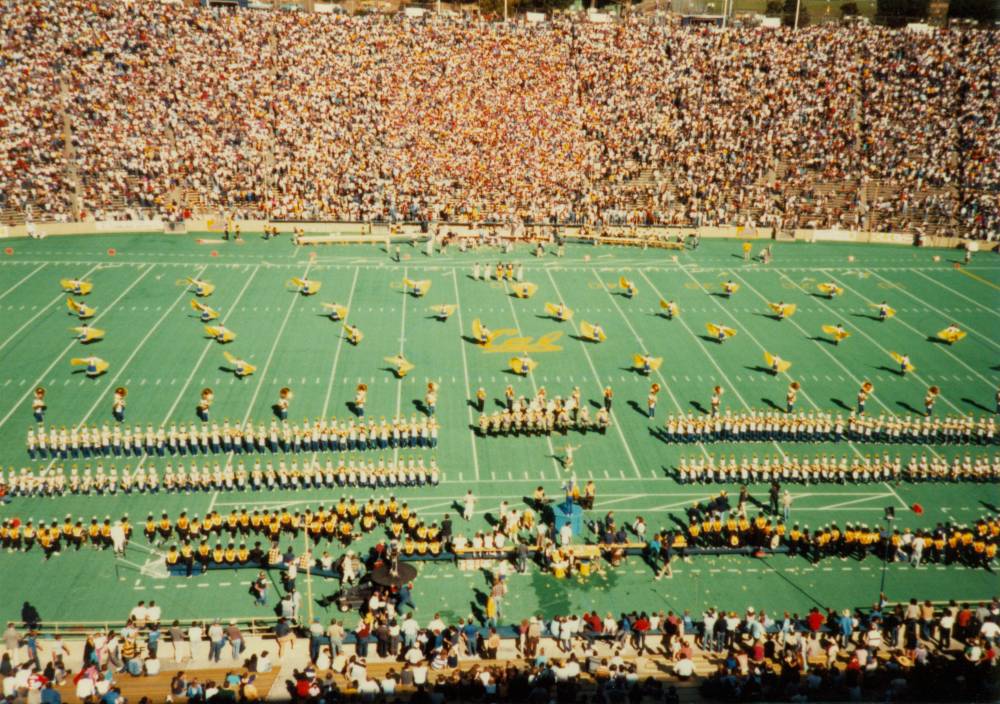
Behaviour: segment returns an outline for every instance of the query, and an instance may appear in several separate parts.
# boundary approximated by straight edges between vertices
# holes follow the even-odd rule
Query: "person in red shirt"
[[[825,621],[825,618],[816,607],[813,607],[808,614],[806,619],[807,627],[814,638],[816,637]]]
[[[586,622],[589,629],[592,633],[599,634],[603,632],[603,621],[597,613],[596,611],[592,611],[584,616],[584,621]]]
[[[640,656],[644,654],[645,650],[645,645],[646,635],[650,628],[650,622],[644,611],[637,617],[632,626],[634,636],[636,652]]]

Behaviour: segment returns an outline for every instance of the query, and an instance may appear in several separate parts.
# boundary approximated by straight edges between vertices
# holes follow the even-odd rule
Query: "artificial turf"
[[[417,415],[427,380],[440,381],[440,447],[401,454],[435,455],[443,473],[441,486],[399,489],[393,492],[430,518],[452,513],[469,487],[480,499],[474,528],[482,528],[504,498],[515,504],[540,484],[556,496],[567,477],[558,460],[566,443],[576,446],[574,473],[598,481],[594,518],[612,509],[620,520],[643,514],[652,529],[668,526],[688,504],[717,492],[722,486],[679,485],[671,473],[681,456],[777,454],[774,444],[665,445],[653,433],[668,412],[701,413],[715,384],[726,386],[724,409],[781,407],[790,378],[802,383],[798,408],[846,413],[863,378],[877,387],[868,413],[917,414],[930,383],[943,388],[936,413],[990,414],[994,407],[1000,267],[984,253],[966,267],[953,252],[885,246],[777,243],[772,263],[743,262],[738,241],[705,241],[698,250],[681,252],[570,245],[564,257],[534,257],[526,246],[507,256],[490,249],[426,257],[422,247],[404,248],[395,263],[379,244],[304,248],[250,234],[237,244],[206,233],[182,236],[122,235],[11,241],[0,261],[0,464],[29,467],[23,441],[31,420],[30,393],[39,384],[49,389],[46,424],[111,423],[112,390],[128,386],[128,423],[192,421],[201,388],[214,388],[213,420],[269,420],[280,387],[294,389],[290,418],[347,417],[357,383],[369,383],[368,416]],[[882,573],[876,560],[819,563],[781,556],[765,559],[703,556],[676,566],[674,579],[656,583],[639,557],[584,583],[556,580],[535,570],[512,577],[515,590],[504,617],[585,609],[742,607],[799,610],[814,605],[865,605],[877,596]],[[121,619],[135,600],[155,598],[169,617],[254,616],[247,588],[252,572],[214,572],[194,579],[158,579],[149,567],[161,558],[138,537],[125,562],[87,550],[43,561],[40,552],[2,555],[0,618],[14,617],[27,599],[50,621]],[[929,526],[944,520],[971,521],[1000,504],[996,484],[889,484],[793,486],[793,521],[816,526],[830,521],[879,523],[885,506],[895,506],[899,525]],[[540,387],[565,396],[578,385],[585,400],[598,401],[605,384],[615,389],[614,426],[607,434],[520,438],[476,438],[468,399],[480,385],[498,405],[508,382],[525,395]],[[138,524],[148,512],[315,505],[346,496],[389,495],[357,489],[14,499],[1,515],[40,519],[128,514]],[[885,579],[890,597],[981,599],[994,595],[997,583],[994,573],[957,567],[892,565]],[[414,592],[420,611],[466,615],[486,583],[481,572],[424,564]],[[205,337],[180,279],[196,275],[218,286],[208,300],[238,337],[226,349],[258,366],[258,373],[240,381],[227,372],[221,346]],[[84,276],[96,284],[86,303],[98,309],[93,325],[107,330],[107,338],[83,350],[73,339],[59,278]],[[515,299],[503,283],[472,280],[473,265],[523,262],[526,280],[540,287],[532,300]],[[631,371],[631,356],[644,351],[664,358],[657,420],[644,417],[649,380]],[[366,334],[357,349],[343,342],[341,326],[323,317],[323,301],[349,305],[348,319]],[[782,444],[788,454],[877,454],[884,446]],[[73,371],[69,358],[95,354],[110,362],[109,372],[95,381]],[[475,317],[502,333],[491,353],[464,340]],[[507,360],[526,346],[540,367],[526,380],[509,373]],[[306,273],[323,284],[319,294],[306,299],[289,289],[289,278]],[[417,368],[402,381],[395,380],[382,358],[402,352]],[[788,375],[773,377],[761,369],[765,349],[794,363]],[[953,321],[970,334],[952,348],[928,339]],[[841,322],[854,334],[838,348],[821,339],[820,326]],[[600,322],[609,339],[599,345],[579,340],[578,323]],[[559,323],[546,316],[543,304],[559,300],[575,311],[573,323]],[[707,321],[733,326],[738,335],[721,346],[706,337]],[[431,280],[428,295],[418,299],[403,294],[403,277]],[[766,303],[781,300],[799,305],[791,320],[774,321]],[[917,373],[899,378],[888,352],[909,353]],[[829,279],[845,287],[844,295],[831,301],[815,295],[815,285]],[[869,305],[885,299],[899,312],[895,319],[880,324]],[[459,311],[444,323],[432,319],[431,305],[457,303]],[[727,278],[742,285],[732,301],[713,295]],[[679,320],[660,317],[660,297],[679,303]],[[639,296],[626,299],[616,283],[623,274],[637,284]],[[982,448],[936,447],[940,455],[988,452]],[[921,448],[896,445],[888,451],[908,456]],[[337,583],[317,580],[319,596]],[[104,461],[122,469],[133,461]],[[922,503],[922,517],[907,509]],[[765,486],[750,490],[764,500]]]

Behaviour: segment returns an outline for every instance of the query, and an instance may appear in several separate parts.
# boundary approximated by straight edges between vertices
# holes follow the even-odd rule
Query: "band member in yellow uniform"
[[[826,325],[822,326],[822,331],[832,337],[835,345],[839,345],[839,342],[850,336],[850,333],[846,331],[842,324],[834,325]]]
[[[349,324],[345,322],[344,325],[344,329],[346,333],[348,342],[352,345],[355,346],[359,345],[363,338],[363,334],[358,327]]]
[[[211,326],[206,325],[204,329],[207,336],[212,338],[217,342],[221,344],[226,344],[235,340],[237,335],[223,325]]]
[[[588,340],[599,343],[605,341],[607,337],[601,325],[597,323],[590,323],[586,321],[581,321],[580,328],[581,336]]]
[[[93,356],[82,358],[74,358],[70,360],[71,365],[76,366],[86,366],[85,372],[88,377],[95,378],[105,373],[109,368],[109,363],[99,357]]]
[[[955,343],[966,337],[967,333],[963,331],[954,323],[953,323],[943,330],[937,333],[937,338],[944,341],[950,345]]]
[[[117,387],[114,393],[113,405],[112,410],[114,419],[119,422],[123,422],[125,418],[126,399],[128,392],[125,387]]]
[[[619,285],[623,292],[626,298],[632,299],[638,294],[638,290],[634,282],[623,276],[619,278]]]
[[[74,333],[76,333],[75,338],[85,345],[103,339],[105,335],[105,331],[101,329],[89,327],[85,321],[82,325],[71,328]]]
[[[798,381],[793,381],[789,386],[786,395],[786,413],[790,414],[794,412],[795,404],[797,400],[797,395],[801,387]]]
[[[212,284],[206,281],[191,277],[187,277],[184,281],[193,288],[194,295],[201,297],[209,297],[215,290],[215,285]]]
[[[408,361],[401,354],[390,357],[385,357],[384,360],[392,366],[393,371],[397,378],[402,379],[411,371],[415,368],[415,365]]]
[[[822,283],[817,286],[818,290],[825,295],[828,299],[832,299],[843,294],[843,288],[833,283],[828,282],[826,283]]]
[[[782,320],[793,315],[796,310],[796,304],[786,304],[782,301],[775,303],[769,303],[769,307],[774,313],[778,320]]]
[[[905,376],[907,373],[915,371],[915,366],[912,364],[908,355],[895,352],[891,352],[890,355],[899,365],[899,372],[900,376]]]
[[[293,277],[290,282],[292,288],[297,292],[304,296],[309,296],[318,293],[321,287],[321,282],[301,277]]]
[[[328,312],[327,314],[331,321],[339,322],[345,319],[348,312],[347,308],[342,305],[334,303],[324,303],[323,306]]]
[[[44,414],[47,409],[45,398],[46,396],[46,390],[42,387],[37,387],[34,392],[32,402],[32,412],[35,420],[40,423],[44,421]]]
[[[190,304],[192,309],[199,313],[199,318],[201,322],[206,323],[219,317],[218,311],[194,299],[191,299]]]
[[[935,385],[931,385],[928,389],[924,399],[925,409],[925,415],[929,417],[932,415],[934,406],[940,393],[940,388]]]
[[[878,313],[878,318],[881,322],[895,316],[896,311],[892,308],[883,300],[881,303],[871,306],[877,308]]]
[[[707,323],[706,328],[710,336],[720,344],[721,344],[731,337],[735,336],[736,332],[734,328],[714,323]]]
[[[771,374],[777,376],[778,374],[786,372],[791,366],[791,362],[784,360],[777,355],[773,355],[765,351],[764,355],[765,361]]]
[[[356,392],[353,404],[353,409],[356,415],[361,418],[364,418],[365,414],[365,408],[367,401],[368,386],[364,383],[359,383],[356,388]]]
[[[728,281],[722,284],[722,289],[724,294],[727,298],[731,298],[739,289],[739,285],[735,283],[731,280],[726,280]]]
[[[214,401],[214,391],[210,388],[204,388],[201,393],[199,402],[197,406],[197,415],[200,420],[206,423],[209,419],[209,413],[211,406]]]
[[[284,387],[279,390],[279,398],[274,408],[279,419],[283,421],[287,420],[290,403],[294,395],[292,391],[287,387]]]
[[[436,305],[431,308],[435,318],[439,321],[443,322],[447,321],[452,314],[457,310],[457,305],[451,304],[439,304],[441,305]]]
[[[71,298],[67,298],[67,306],[71,314],[75,314],[79,320],[84,320],[92,317],[96,314],[96,309],[81,302],[77,302]]]
[[[671,320],[679,316],[680,314],[679,306],[672,300],[669,301],[661,299],[660,302],[660,307],[663,312],[663,314],[667,319]]]
[[[84,296],[89,294],[93,289],[93,284],[87,281],[75,279],[61,279],[60,284],[64,292],[79,296]]]
[[[233,367],[233,371],[238,378],[242,378],[252,374],[256,371],[257,367],[244,360],[237,358],[233,355],[225,351],[224,355],[226,359]]]

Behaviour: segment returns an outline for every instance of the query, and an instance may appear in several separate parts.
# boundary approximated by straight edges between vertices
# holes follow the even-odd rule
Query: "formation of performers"
[[[176,456],[212,454],[334,452],[370,451],[403,448],[433,448],[437,446],[440,427],[434,417],[397,417],[391,420],[370,418],[365,422],[362,405],[359,418],[340,420],[334,418],[302,423],[272,420],[269,425],[248,423],[243,428],[226,420],[221,423],[179,423],[154,428],[152,424],[130,426],[123,424],[55,428],[29,427],[25,446],[31,459],[68,459],[116,456]]]
[[[592,416],[587,403],[582,401],[579,387],[574,387],[567,398],[558,395],[550,397],[544,387],[540,387],[534,397],[517,396],[512,386],[508,385],[504,391],[504,408],[487,414],[485,406],[487,395],[484,389],[478,388],[474,404],[479,412],[478,429],[480,436],[533,435],[543,435],[555,432],[566,434],[570,429],[585,433],[590,429],[604,435],[611,424],[610,414],[612,391],[608,386],[604,391],[604,401]]]
[[[835,523],[810,530],[808,526],[791,525],[770,519],[761,513],[753,519],[731,512],[706,512],[699,506],[689,510],[689,522],[685,531],[668,534],[672,545],[683,556],[687,547],[726,549],[787,547],[790,555],[801,555],[815,564],[824,559],[835,558],[864,560],[869,554],[888,561],[908,560],[917,564],[923,561],[949,564],[958,563],[973,567],[987,568],[995,558],[1000,540],[1000,517],[992,516],[981,517],[972,526],[948,522],[939,523],[932,529],[896,529],[887,533],[878,525],[848,524],[841,528]]]
[[[933,444],[968,444],[991,445],[998,443],[995,418],[985,416],[977,419],[971,416],[922,417],[881,415],[877,417],[851,413],[847,416],[814,410],[791,413],[754,410],[747,412],[727,412],[709,415],[671,414],[666,418],[660,437],[667,443],[728,442],[815,442],[848,440],[856,442]]]
[[[258,458],[249,469],[243,461],[198,465],[193,459],[187,467],[180,461],[175,466],[169,461],[161,471],[155,467],[139,466],[133,471],[130,465],[105,467],[99,460],[95,469],[88,464],[81,470],[74,464],[67,473],[62,465],[37,472],[24,467],[19,472],[12,468],[6,476],[0,469],[0,485],[8,496],[110,495],[140,493],[188,493],[202,491],[290,490],[354,486],[365,487],[397,487],[436,486],[440,481],[440,471],[435,456],[426,461],[422,456],[410,456],[397,459],[381,457],[377,461],[352,458],[346,461],[341,457],[335,467],[329,457],[325,463],[304,461],[301,466],[294,456],[289,462],[282,458],[276,465],[270,460],[263,464]]]
[[[780,482],[803,484],[826,483],[854,484],[889,481],[927,482],[932,481],[961,482],[1000,482],[1000,456],[954,457],[950,462],[944,458],[912,455],[906,463],[899,455],[848,459],[846,454],[838,458],[824,453],[813,458],[775,455],[759,457],[755,454],[737,459],[735,455],[720,458],[700,456],[682,457],[676,471],[677,482],[704,484],[737,482],[743,484]]]
[[[151,513],[141,526],[133,526],[127,513],[117,520],[67,516],[62,520],[39,521],[5,518],[0,528],[0,545],[9,552],[30,551],[37,545],[48,559],[66,549],[81,550],[85,545],[100,551],[112,547],[115,530],[119,528],[127,542],[139,528],[149,543],[155,546],[170,544],[165,556],[167,566],[184,565],[191,569],[196,563],[204,571],[210,564],[257,565],[279,564],[277,542],[283,539],[296,539],[305,531],[315,543],[338,542],[345,547],[381,526],[392,539],[400,541],[400,549],[407,555],[441,554],[448,537],[435,522],[428,523],[404,502],[392,497],[370,498],[363,504],[352,498],[343,497],[334,504],[301,511],[288,509],[232,510],[226,516],[212,510],[203,517],[183,511],[174,520],[164,511],[157,520]],[[269,551],[262,550],[258,541],[250,550],[247,542],[255,537],[268,542]]]

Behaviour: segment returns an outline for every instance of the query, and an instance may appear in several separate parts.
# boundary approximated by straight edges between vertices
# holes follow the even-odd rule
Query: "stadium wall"
[[[172,231],[162,220],[142,220],[59,223],[39,223],[9,227],[0,226],[0,239],[126,233],[184,234],[188,232],[222,232],[225,220],[215,216],[189,219],[179,231]],[[395,226],[357,222],[270,222],[281,232],[290,233],[297,228],[306,233],[332,236],[333,241],[343,234],[345,241],[358,241],[360,236],[371,236],[373,240],[380,241],[393,234],[405,239],[418,239],[427,234],[418,223]],[[838,242],[864,244],[887,244],[914,246],[916,237],[910,233],[801,229],[779,235],[778,239],[802,242]],[[637,237],[682,238],[695,233],[703,238],[771,239],[770,228],[749,229],[742,227],[684,227],[652,226],[636,228],[634,232],[625,226],[612,228],[617,232]],[[964,248],[968,240],[956,237],[923,237],[920,246],[943,248]],[[457,234],[478,232],[482,228],[467,222],[440,223]],[[242,232],[261,232],[267,220],[236,220]],[[576,226],[562,226],[563,231],[570,237],[577,236],[582,228]],[[977,241],[980,250],[996,250],[998,243]]]

